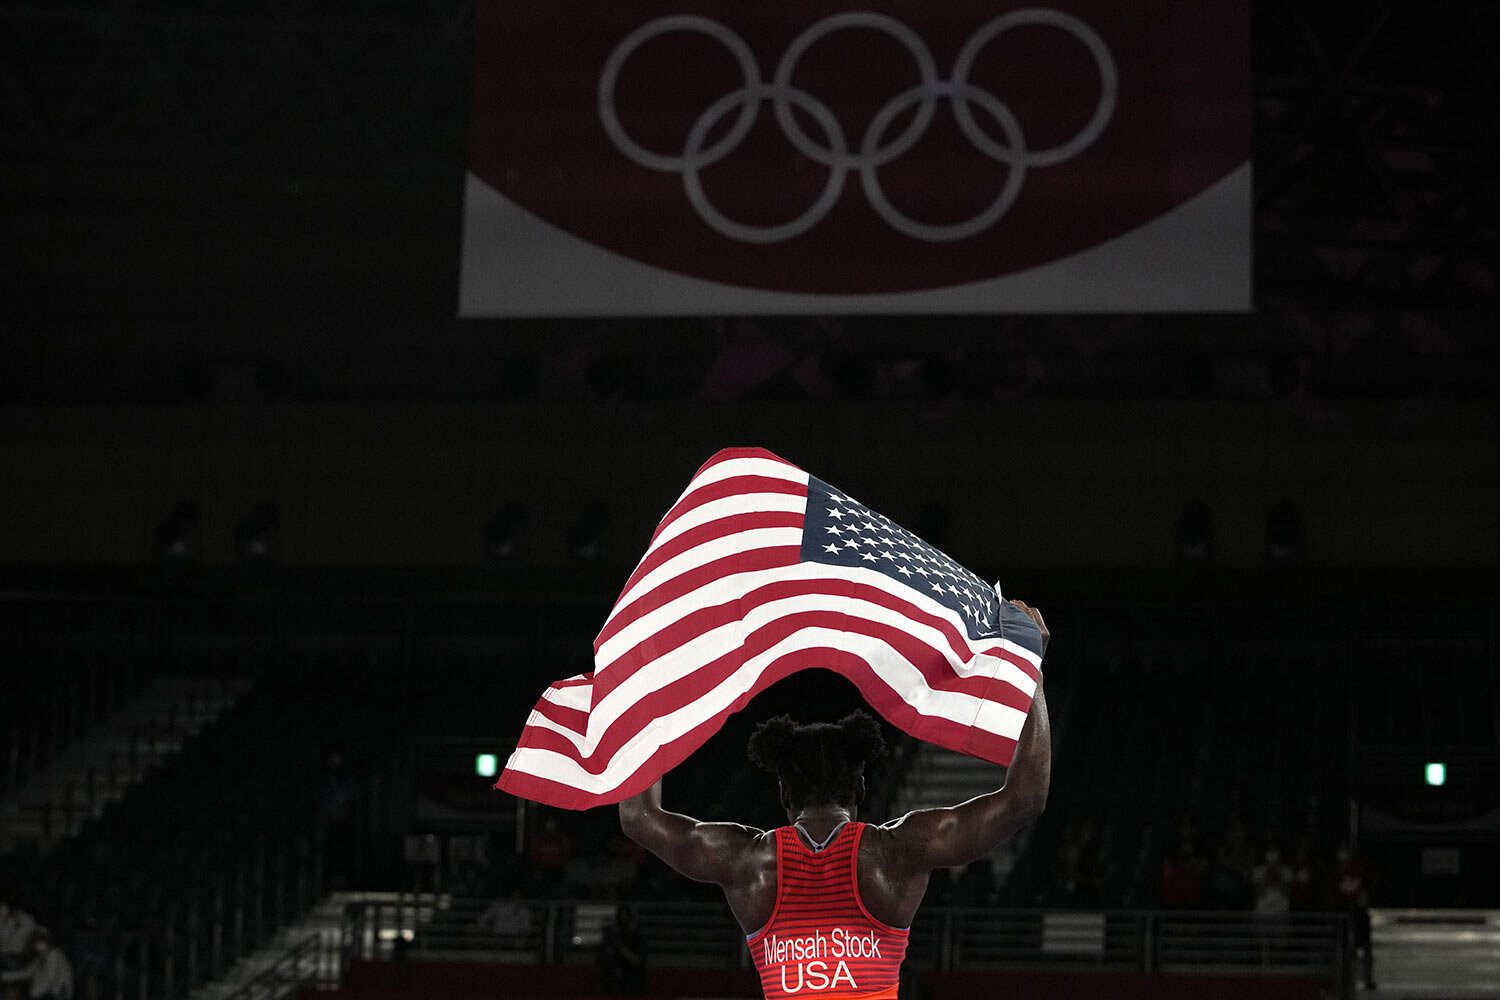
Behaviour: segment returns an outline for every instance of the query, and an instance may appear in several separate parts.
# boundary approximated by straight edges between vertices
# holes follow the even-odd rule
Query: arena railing
[[[980,907],[928,907],[920,912],[911,934],[907,960],[913,967],[943,971],[1011,969],[1093,969],[1150,973],[1216,973],[1311,976],[1341,985],[1346,974],[1350,930],[1346,916],[1335,913],[1258,914],[1242,912],[1128,910],[1074,911]],[[411,959],[541,964],[593,963],[608,925],[615,919],[616,903],[557,900],[471,899],[426,894],[403,902],[351,907],[345,930],[342,961],[389,959],[399,938]],[[666,967],[749,968],[750,958],[742,933],[722,903],[632,902],[653,962]]]
[[[115,942],[109,965],[80,970],[80,995],[104,1000],[185,1000],[208,984],[224,978],[238,962],[270,944],[277,931],[308,910],[322,892],[323,866],[321,835],[316,831],[289,831],[258,841],[251,849],[229,861],[213,881],[166,901],[160,912]],[[325,944],[299,942],[253,980],[256,998],[284,995],[281,985],[303,976],[307,968],[323,968]]]

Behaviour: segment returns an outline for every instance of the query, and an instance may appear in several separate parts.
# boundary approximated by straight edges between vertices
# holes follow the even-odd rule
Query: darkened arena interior
[[[932,872],[899,971],[899,998],[1500,998],[1500,132],[1500,7],[1478,0],[1061,2],[1044,10],[884,3],[797,51],[796,32],[842,6],[382,0],[330,6],[288,0],[69,0],[0,9],[0,656],[0,1000],[761,998],[763,984],[723,891],[682,876],[624,833],[616,805],[561,809],[494,789],[548,685],[595,670],[595,640],[683,486],[720,448],[762,447],[859,501],[1046,615],[1052,781],[1043,813],[975,862]],[[667,810],[770,830],[788,816],[775,779],[746,760],[746,739],[767,718],[833,722],[870,700],[846,673],[813,667],[779,679],[712,726],[662,781]],[[859,818],[874,824],[1001,789],[1007,768],[916,737],[878,710],[887,753],[866,766]],[[1100,90],[1080,113],[984,55],[1032,45]],[[1220,176],[1244,178],[1223,214],[1173,215]],[[1161,217],[1198,227],[1147,252],[1121,241]],[[801,968],[781,995],[854,997]],[[658,24],[689,34],[677,77],[668,40],[628,32]]]

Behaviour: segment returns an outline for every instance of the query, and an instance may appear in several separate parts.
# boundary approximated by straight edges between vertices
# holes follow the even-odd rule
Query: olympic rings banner
[[[460,287],[461,316],[1244,310],[1251,305],[1248,31],[1246,0],[1060,0],[1047,6],[896,2],[854,7],[828,2],[738,4],[673,0],[481,0],[476,15],[476,74]]]

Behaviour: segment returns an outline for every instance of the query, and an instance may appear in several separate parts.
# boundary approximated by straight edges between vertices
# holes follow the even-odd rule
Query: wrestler
[[[744,932],[767,1000],[810,994],[823,999],[894,1000],[910,927],[934,869],[961,866],[980,859],[1043,811],[1050,783],[1051,739],[1044,693],[1039,682],[1002,788],[950,807],[918,810],[878,826],[857,821],[857,809],[865,794],[864,766],[885,751],[880,725],[867,713],[855,712],[836,723],[798,724],[784,714],[758,725],[748,742],[749,761],[776,775],[789,825],[765,831],[734,823],[702,822],[661,808],[661,782],[620,804],[621,826],[627,835],[687,878],[719,885]],[[1037,624],[1045,648],[1050,635],[1038,610],[1012,601]]]

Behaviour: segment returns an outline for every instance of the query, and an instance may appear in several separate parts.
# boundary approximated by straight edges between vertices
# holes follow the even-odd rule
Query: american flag
[[[612,803],[642,791],[692,753],[760,691],[797,670],[822,667],[838,672],[855,684],[874,711],[916,738],[1008,765],[1040,676],[1042,641],[1033,622],[972,572],[882,515],[762,448],[720,450],[700,469],[662,521],[595,641],[595,671],[551,684],[536,705],[495,788],[541,802],[576,809]]]

